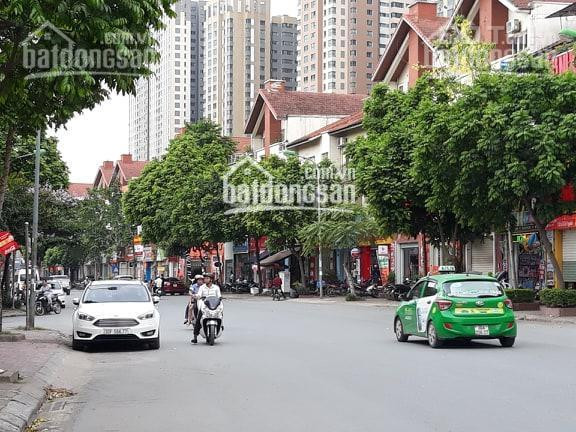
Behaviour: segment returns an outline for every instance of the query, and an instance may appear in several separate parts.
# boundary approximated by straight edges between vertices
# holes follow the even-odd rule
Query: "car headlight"
[[[150,319],[154,318],[154,312],[152,311],[150,312],[148,312],[137,317],[139,320],[143,320]]]
[[[95,317],[92,316],[85,313],[78,313],[78,319],[87,321],[91,321],[95,320]]]

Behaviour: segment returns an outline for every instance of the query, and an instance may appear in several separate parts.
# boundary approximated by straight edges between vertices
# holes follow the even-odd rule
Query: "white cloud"
[[[98,168],[104,160],[119,160],[120,154],[128,152],[128,96],[114,95],[91,111],[86,111],[70,120],[65,129],[57,130],[56,135],[59,139],[59,148],[65,161],[69,166],[71,173],[70,182],[84,182],[89,183],[93,182]],[[297,0],[272,0],[272,6],[271,11],[272,15],[280,15],[285,14],[296,16],[297,10]]]

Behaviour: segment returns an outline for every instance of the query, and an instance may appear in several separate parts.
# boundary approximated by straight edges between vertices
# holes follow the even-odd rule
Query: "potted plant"
[[[520,288],[518,289],[506,289],[506,294],[513,304],[513,309],[516,311],[536,311],[540,309],[540,304],[535,301],[535,292],[531,289],[524,289]]]
[[[540,296],[541,310],[546,316],[559,317],[576,316],[576,290],[570,289],[559,289],[554,288],[550,289],[545,289],[540,292]]]

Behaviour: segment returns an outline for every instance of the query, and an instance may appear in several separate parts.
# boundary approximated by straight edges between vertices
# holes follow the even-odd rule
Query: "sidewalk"
[[[25,316],[26,314],[26,310],[24,309],[3,309],[2,314],[3,317],[6,318],[17,316]]]
[[[62,344],[67,343],[67,338],[58,332],[54,331],[36,331],[23,332],[26,336],[25,341],[15,342],[0,342],[0,369],[6,370],[0,377],[12,375],[17,371],[21,378],[15,383],[0,381],[0,432],[19,432],[23,430],[42,404],[45,398],[45,388],[51,384],[58,370],[59,359],[63,352]]]

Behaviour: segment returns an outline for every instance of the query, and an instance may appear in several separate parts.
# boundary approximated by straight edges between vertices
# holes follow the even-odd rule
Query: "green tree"
[[[133,224],[142,226],[143,241],[155,243],[166,248],[172,253],[180,253],[192,246],[200,247],[206,242],[214,243],[226,241],[230,238],[230,227],[224,214],[227,208],[223,200],[222,174],[226,172],[230,158],[236,146],[229,138],[222,137],[219,126],[205,120],[187,126],[184,133],[173,139],[164,158],[160,161],[150,163],[144,170],[141,176],[130,183],[129,188],[124,197],[123,207],[128,220]]]
[[[40,185],[56,189],[67,189],[69,182],[69,170],[67,165],[63,160],[60,152],[57,147],[58,143],[57,138],[53,137],[43,136],[41,142],[41,149],[42,153],[40,161]],[[35,137],[21,137],[16,141],[13,153],[13,161],[11,169],[14,175],[22,176],[32,184],[34,181],[34,167]],[[0,149],[3,145],[3,141],[0,139]]]
[[[439,178],[444,187],[437,194],[449,195],[450,206],[458,221],[478,230],[485,230],[489,226],[501,229],[514,222],[511,218],[512,212],[523,209],[529,212],[536,226],[541,242],[554,267],[559,283],[563,287],[563,275],[545,231],[545,224],[560,214],[574,210],[576,204],[560,202],[560,190],[567,184],[574,184],[576,172],[576,75],[569,73],[560,75],[527,73],[523,74],[483,74],[471,86],[466,88],[452,106],[452,113],[444,120],[449,127],[448,136],[442,143],[443,152],[432,147],[421,152],[417,167],[431,176],[439,169],[453,173],[447,178]],[[440,167],[435,170],[425,168]]]
[[[122,210],[122,196],[118,183],[113,183],[107,188],[90,190],[88,197],[78,203],[74,216],[73,224],[77,233],[78,244],[69,244],[69,253],[73,256],[82,256],[94,262],[99,262],[104,254],[109,256],[120,248],[131,244],[133,231]]]
[[[424,143],[437,144],[441,150],[441,144],[447,137],[447,130],[444,121],[460,91],[460,85],[449,79],[439,79],[426,74],[408,93],[393,90],[383,85],[376,86],[365,106],[364,127],[368,133],[349,145],[347,151],[351,166],[355,169],[356,183],[360,193],[364,195],[373,209],[377,221],[385,232],[406,234],[414,237],[422,233],[434,244],[448,251],[450,260],[458,267],[462,267],[462,253],[456,244],[464,244],[476,235],[466,224],[456,218],[442,189],[442,183],[437,179],[422,174],[421,167],[415,167],[415,159],[421,152],[420,148]],[[438,165],[436,174],[442,177],[450,177],[453,173]]]
[[[390,234],[385,232],[367,207],[354,204],[335,209],[344,211],[326,212],[321,219],[310,223],[299,230],[299,238],[305,254],[315,253],[318,247],[326,248],[347,249],[353,248],[362,243],[372,243],[377,239]],[[350,260],[347,255],[344,267],[346,278],[351,294],[355,295],[354,286],[350,272]]]
[[[267,248],[273,252],[289,249],[298,261],[301,283],[306,284],[306,275],[304,265],[304,256],[299,237],[299,230],[317,219],[316,204],[312,202],[307,205],[309,209],[300,209],[303,205],[296,194],[291,197],[287,196],[282,204],[282,208],[258,204],[254,206],[240,216],[236,226],[240,236],[248,236],[256,239],[263,236],[267,236]],[[264,182],[277,186],[284,186],[288,189],[292,185],[309,188],[314,194],[316,186],[315,166],[309,162],[301,163],[297,156],[290,156],[286,159],[282,159],[276,156],[270,156],[259,162],[259,166],[273,178],[271,179],[265,177],[262,171],[253,168],[236,173],[230,180],[236,185],[244,185],[250,188],[253,183],[260,184]],[[261,272],[258,256],[256,262],[259,273]],[[274,202],[278,204],[279,199],[284,197],[275,197]],[[328,164],[324,162],[323,167],[328,168]]]
[[[19,137],[34,136],[36,130],[44,130],[49,126],[61,126],[77,112],[93,107],[107,98],[110,92],[133,93],[136,77],[151,73],[148,66],[158,58],[152,32],[161,28],[164,14],[174,15],[170,8],[174,0],[142,0],[137,2],[121,0],[111,2],[87,0],[15,0],[0,4],[0,130],[4,131],[4,149],[0,181],[0,216],[2,212],[10,170],[13,148]],[[111,62],[97,62],[97,55],[85,64],[62,65],[57,62],[43,62],[39,60],[43,52],[50,52],[55,43],[54,39],[44,37],[46,32],[55,32],[54,28],[58,29],[58,36],[63,35],[74,42],[73,52],[115,53]],[[65,40],[60,42],[66,48],[70,47]],[[35,55],[38,60],[30,61]]]

